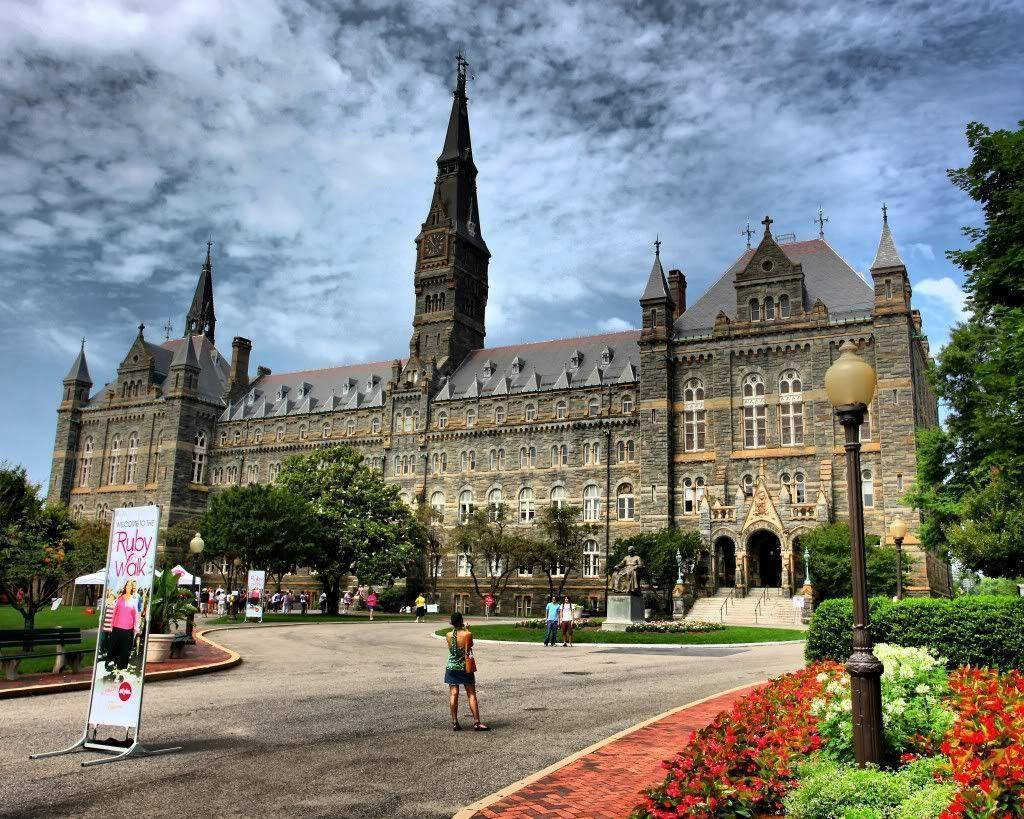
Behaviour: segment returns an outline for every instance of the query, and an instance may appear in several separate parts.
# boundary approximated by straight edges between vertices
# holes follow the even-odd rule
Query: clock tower
[[[485,309],[487,300],[489,251],[482,237],[476,189],[477,171],[472,154],[466,92],[467,63],[460,54],[457,59],[457,79],[448,127],[442,151],[437,160],[437,173],[430,208],[415,242],[417,250],[414,280],[416,304],[407,370],[420,370],[433,358],[441,375],[458,365],[468,353],[483,346],[485,334]]]

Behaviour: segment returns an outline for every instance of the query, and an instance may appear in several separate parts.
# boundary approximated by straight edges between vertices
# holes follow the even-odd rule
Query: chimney
[[[686,306],[686,280],[684,275],[680,269],[673,269],[669,271],[668,278],[669,292],[675,305],[673,320],[677,319],[685,312]]]
[[[232,344],[232,357],[228,388],[229,400],[233,401],[246,391],[249,385],[249,378],[248,374],[250,353],[252,348],[252,342],[248,339],[241,337],[234,337]]]

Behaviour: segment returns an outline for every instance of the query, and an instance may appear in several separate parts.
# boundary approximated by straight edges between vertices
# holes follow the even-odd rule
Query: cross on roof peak
[[[660,235],[656,235],[656,239],[654,243],[656,255],[660,257],[660,245],[661,247]]]
[[[818,216],[815,222],[819,227],[819,238],[824,239],[824,227],[825,223],[829,222],[829,217],[824,217],[822,208],[819,207],[818,212]]]
[[[887,225],[887,207],[885,202],[884,201],[882,205],[883,223]]]
[[[765,219],[761,222],[765,227],[765,233],[770,235],[770,226],[773,222],[769,215],[766,215]]]

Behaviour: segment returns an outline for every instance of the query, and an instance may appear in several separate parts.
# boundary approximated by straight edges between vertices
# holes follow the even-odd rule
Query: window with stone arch
[[[555,408],[555,413],[556,419],[560,420],[564,420],[567,416],[568,407],[565,401],[558,401]]]
[[[769,297],[764,300],[764,316],[765,320],[774,320],[776,316],[776,310],[775,303],[771,297]]]
[[[583,567],[583,576],[591,578],[600,576],[600,549],[597,541],[593,539],[589,539],[584,542]]]
[[[206,433],[201,430],[196,433],[193,443],[192,464],[192,471],[191,482],[197,484],[202,484],[204,481],[207,450],[207,440]]]
[[[468,408],[465,415],[466,421],[466,427],[471,428],[475,426],[476,422],[477,414],[475,408]]]
[[[331,437],[331,423],[324,423],[322,427],[322,438],[326,440]]]
[[[600,490],[595,484],[585,486],[583,496],[584,500],[583,515],[585,521],[596,521],[600,519]]]
[[[536,404],[532,403],[527,403],[525,406],[524,415],[526,421],[535,421],[537,416]]]
[[[519,493],[519,519],[520,523],[532,523],[535,518],[535,511],[534,496],[532,488],[528,487],[524,487]]]
[[[503,405],[499,405],[494,408],[494,421],[495,425],[502,425],[506,422],[507,413],[506,409]]]
[[[703,381],[698,378],[690,378],[684,385],[683,393],[684,405],[684,451],[703,451],[706,446],[706,427],[705,390]]]
[[[593,418],[594,417],[598,417],[600,408],[599,400],[596,398],[591,398],[588,403],[588,416]]]
[[[125,484],[134,484],[136,481],[136,475],[138,459],[138,452],[139,438],[137,432],[132,432],[129,437],[128,442],[125,469]]]
[[[749,305],[750,321],[760,321],[760,302],[756,299],[750,299]]]
[[[103,522],[108,520],[110,516],[110,509],[108,503],[101,503],[97,508],[96,514],[97,520]]]
[[[221,431],[219,438],[219,443],[222,447],[227,445],[227,431]]]
[[[418,410],[415,410],[412,415],[412,431],[418,431],[420,428],[420,414]]]
[[[551,507],[561,509],[566,505],[567,499],[566,491],[564,486],[558,485],[550,489],[549,498]]]
[[[303,423],[299,428],[299,440],[305,440],[307,436],[307,426]]]
[[[497,448],[489,450],[489,470],[494,472],[497,468]]]
[[[780,318],[787,319],[791,316],[790,300],[788,295],[782,294],[779,299],[779,308]]]
[[[635,516],[635,501],[632,484],[626,483],[619,486],[616,493],[617,499],[618,520],[632,520]]]
[[[477,471],[477,458],[475,450],[470,450],[468,453],[468,467],[470,471]]]
[[[346,429],[346,435],[350,437],[354,436],[356,432],[356,423],[355,419],[351,418],[346,421],[345,431]]]
[[[463,489],[459,496],[459,520],[462,524],[467,522],[474,508],[473,495],[472,491],[468,489]]]
[[[235,429],[233,433],[233,441],[234,445],[239,445],[242,440],[242,434],[240,429]]]
[[[430,506],[436,518],[439,522],[443,522],[445,509],[445,498],[443,492],[439,491],[434,491],[430,497]]]
[[[683,481],[683,513],[687,515],[696,515],[699,511],[699,505],[705,491],[705,479],[702,475],[694,477],[685,477]]]
[[[268,468],[268,478],[271,482],[276,481],[280,473],[281,465],[278,461],[270,464]]]
[[[744,448],[760,448],[767,446],[766,424],[765,387],[764,380],[759,374],[751,373],[746,376],[743,381],[744,421]]]
[[[285,434],[285,429],[283,425],[276,426],[275,435],[276,442],[283,442]]]
[[[121,451],[121,438],[119,434],[115,434],[112,439],[110,451],[110,455],[107,484],[117,484],[117,479],[119,475]]]
[[[404,432],[408,433],[413,431],[413,425],[412,410],[409,408],[405,408],[403,415],[403,428]]]
[[[438,413],[437,424],[439,429],[446,429],[448,424],[448,412],[443,410]]]
[[[495,487],[488,492],[487,499],[487,503],[488,513],[492,520],[497,520],[503,500],[502,492],[501,488]]]
[[[380,417],[375,415],[371,420],[371,430],[372,434],[379,434],[381,430],[381,421]]]
[[[258,444],[262,443],[263,437],[263,431],[262,427],[257,426],[254,431],[254,443]]]
[[[632,414],[634,407],[634,403],[632,395],[627,394],[622,396],[620,404],[622,414]]]
[[[863,469],[861,474],[862,480],[862,496],[864,508],[874,508],[873,474],[871,469]]]
[[[807,503],[806,482],[804,473],[798,470],[794,475],[795,502],[800,504]]]
[[[795,446],[803,444],[804,432],[802,385],[800,374],[795,369],[788,369],[781,374],[779,382],[779,407],[780,441],[783,446]]]
[[[83,447],[83,453],[80,462],[79,486],[87,486],[91,476],[91,465],[94,449],[93,438],[90,436],[85,439]]]

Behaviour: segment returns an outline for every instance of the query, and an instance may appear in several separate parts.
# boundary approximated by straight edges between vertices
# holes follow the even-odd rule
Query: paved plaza
[[[492,733],[451,732],[443,683],[444,643],[430,637],[437,624],[383,623],[261,627],[213,632],[210,637],[243,655],[244,664],[225,673],[147,684],[141,737],[148,746],[183,745],[182,753],[83,770],[77,763],[93,755],[81,754],[29,762],[27,753],[64,747],[80,735],[88,691],[0,702],[0,816],[243,816],[450,817],[456,810],[625,728],[675,706],[801,667],[803,644],[752,647],[586,646],[545,648],[537,645],[478,644],[478,684],[484,720],[493,727]]]

